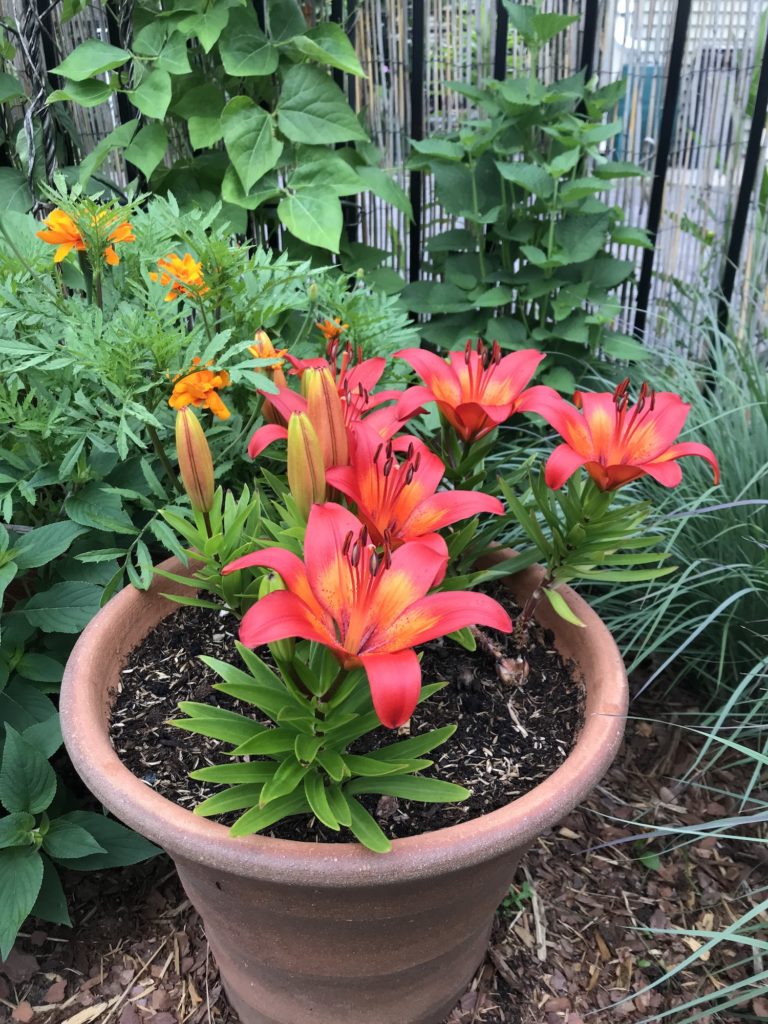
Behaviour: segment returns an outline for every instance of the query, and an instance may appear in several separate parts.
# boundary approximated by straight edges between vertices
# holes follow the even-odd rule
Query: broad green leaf
[[[277,767],[274,761],[254,761],[250,762],[236,762],[210,766],[190,772],[190,779],[227,784],[263,783],[271,778]]]
[[[221,188],[222,200],[248,210],[257,209],[262,203],[278,198],[282,193],[282,189],[278,182],[277,175],[274,171],[264,176],[257,184],[254,191],[246,193],[234,166],[230,164],[226,169]]]
[[[239,836],[246,835],[261,831],[285,817],[291,816],[302,813],[310,813],[303,787],[299,792],[294,792],[273,801],[263,808],[255,807],[248,811],[235,822],[230,831],[233,836]]]
[[[55,794],[57,784],[56,775],[44,755],[29,743],[12,727],[6,722],[5,729],[5,741],[0,772],[0,801],[8,812],[26,812],[34,814],[44,811],[50,804]]]
[[[70,518],[81,525],[97,530],[127,534],[138,533],[130,518],[123,508],[120,496],[102,485],[94,481],[72,494],[65,502],[65,511]]]
[[[230,14],[229,21],[219,40],[219,51],[225,72],[233,77],[264,76],[270,75],[277,69],[279,57],[278,51],[267,38],[260,28],[253,7],[235,9]]]
[[[92,175],[96,173],[111,152],[115,150],[123,149],[129,145],[136,131],[138,124],[138,119],[134,119],[119,126],[103,139],[80,163],[78,179],[79,184],[84,185],[89,181]]]
[[[99,609],[103,588],[94,583],[82,582],[60,582],[47,590],[35,594],[24,603],[22,610],[28,622],[46,632],[78,633],[83,630]]]
[[[339,823],[331,808],[328,798],[328,793],[322,775],[315,770],[311,770],[305,776],[303,782],[306,799],[313,814],[325,825],[335,831],[339,830]]]
[[[85,108],[95,107],[107,101],[114,92],[113,87],[109,83],[99,80],[87,79],[81,82],[74,81],[66,82],[63,88],[52,91],[47,98],[47,104],[64,101],[71,101]]]
[[[221,118],[225,146],[244,189],[247,193],[254,184],[276,165],[282,153],[283,145],[275,136],[272,117],[247,96],[238,96],[229,101],[222,113]]]
[[[305,33],[307,29],[307,25],[297,0],[268,0],[268,16],[270,36],[275,43],[284,42]]]
[[[646,230],[638,227],[624,226],[620,226],[613,229],[611,233],[611,240],[618,244],[623,244],[645,248],[652,248],[653,244]]]
[[[367,136],[338,86],[322,70],[306,64],[292,66],[285,74],[277,109],[278,124],[284,135],[295,142],[313,145],[325,145],[357,139],[366,140]]]
[[[282,198],[278,206],[278,217],[288,230],[297,238],[307,243],[337,253],[339,249],[343,220],[340,199],[331,191],[321,192],[317,186]]]
[[[27,812],[13,812],[0,819],[0,849],[11,847],[31,845],[32,841],[31,831],[35,826],[35,817]]]
[[[555,240],[559,248],[568,256],[569,262],[576,263],[592,259],[605,245],[609,223],[607,215],[597,214],[580,216],[570,215],[560,220],[555,227]]]
[[[208,4],[200,14],[194,14],[181,20],[178,24],[178,30],[188,37],[196,35],[205,52],[208,54],[217,41],[228,22],[231,12],[230,4],[218,0]]]
[[[421,140],[410,140],[411,149],[427,157],[434,157],[455,162],[459,162],[463,159],[465,152],[462,146],[458,143],[443,139],[436,138]]]
[[[133,36],[132,47],[134,54],[144,58],[154,59],[158,58],[166,42],[167,34],[167,25],[160,19],[151,21],[141,29]]]
[[[32,848],[14,847],[0,851],[0,960],[7,960],[19,929],[34,906],[41,888],[44,870],[42,858],[38,851]]]
[[[354,194],[363,190],[363,184],[358,171],[340,157],[329,151],[305,162],[301,161],[288,180],[286,187],[289,194],[305,192],[309,190],[326,190],[340,196]]]
[[[149,178],[152,173],[161,162],[166,152],[168,145],[168,136],[165,126],[159,123],[145,125],[141,128],[125,151],[125,159],[136,166],[141,171],[145,178]]]
[[[638,165],[633,163],[613,160],[610,160],[603,163],[596,164],[593,168],[593,173],[598,177],[609,179],[640,176],[647,176],[648,172]]]
[[[206,799],[194,808],[194,814],[207,817],[227,813],[245,808],[252,807],[258,803],[263,786],[262,782],[245,784],[235,785]]]
[[[19,171],[11,167],[0,167],[0,212],[5,213],[12,211],[18,213],[26,213],[32,208],[34,201],[26,177]]]
[[[562,175],[570,173],[577,165],[581,157],[581,151],[577,148],[567,150],[553,159],[548,166],[548,171],[553,178],[560,178]]]
[[[76,82],[80,82],[121,66],[127,62],[131,56],[128,51],[113,46],[97,39],[91,38],[82,43],[57,66],[50,69],[51,73],[56,74]]]
[[[358,778],[346,784],[345,791],[349,794],[375,793],[424,802],[458,802],[471,796],[471,791],[462,786],[436,779],[407,775],[392,778],[370,779]]]
[[[157,67],[168,72],[174,76],[189,74],[192,70],[189,60],[189,52],[186,39],[181,32],[171,32],[157,60]]]
[[[559,591],[548,588],[544,588],[544,592],[553,608],[560,617],[574,625],[584,627],[585,625],[575,614],[570,608],[562,595]]]
[[[510,163],[497,161],[496,166],[503,178],[533,194],[546,198],[551,196],[554,188],[552,178],[544,169],[535,164],[520,162],[514,162]]]
[[[63,817],[51,820],[48,831],[43,838],[43,849],[51,857],[55,859],[71,859],[107,852],[85,828]]]
[[[413,214],[410,199],[396,180],[383,170],[377,167],[360,166],[354,169],[364,186],[388,204],[400,210],[405,214],[409,221],[413,219]]]
[[[221,117],[226,101],[225,93],[217,84],[207,83],[189,90],[174,104],[173,113],[187,120],[191,146],[195,149],[203,149],[214,145],[223,137],[223,127]]]
[[[326,794],[331,811],[339,824],[348,827],[351,823],[351,813],[346,798],[339,785],[333,784],[326,790]]]
[[[67,905],[67,901],[57,869],[47,856],[42,855],[44,869],[42,883],[37,899],[31,912],[33,916],[48,922],[70,926],[71,922]]]
[[[15,562],[8,562],[0,568],[0,603],[7,588],[17,574],[18,568]]]
[[[131,865],[148,859],[161,852],[159,848],[140,835],[113,819],[99,813],[84,811],[75,811],[58,817],[56,821],[67,821],[84,828],[106,852],[86,855],[67,859],[66,865],[69,869],[84,871]]]
[[[42,566],[54,560],[64,553],[75,539],[86,531],[84,526],[65,520],[39,527],[21,535],[11,550],[16,566],[22,571]]]
[[[331,22],[322,22],[302,35],[293,37],[291,43],[299,52],[320,64],[330,66],[359,77],[366,77],[355,51],[344,29],[338,24]]]
[[[138,87],[128,93],[129,98],[133,105],[146,116],[161,121],[164,118],[171,100],[172,92],[172,82],[170,74],[166,71],[159,69],[153,69],[141,82]]]
[[[349,827],[360,843],[375,852],[384,853],[391,851],[391,843],[375,820],[363,806],[351,796],[344,794],[350,817]]]
[[[547,42],[570,25],[579,20],[579,15],[569,15],[552,12],[536,12],[531,19],[531,27],[540,46]]]
[[[0,103],[4,103],[14,99],[23,98],[25,94],[20,80],[13,75],[6,72],[0,72]]]

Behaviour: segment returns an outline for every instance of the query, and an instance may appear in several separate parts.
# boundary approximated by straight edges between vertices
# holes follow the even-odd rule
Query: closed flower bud
[[[274,658],[279,661],[288,662],[292,660],[295,650],[295,641],[291,638],[287,638],[269,643],[268,647]],[[269,594],[279,591],[285,591],[287,588],[280,576],[275,573],[268,573],[261,579],[258,594],[260,600]]]
[[[325,468],[345,466],[349,463],[349,448],[343,408],[336,384],[329,368],[307,369],[304,374],[306,385],[307,413],[316,431],[320,443]]]
[[[293,413],[288,421],[287,454],[287,473],[289,489],[303,518],[307,519],[311,506],[315,503],[324,503],[326,496],[326,484],[322,450],[315,430],[307,414],[303,413]]]
[[[308,291],[308,295],[309,301],[313,304],[317,302],[319,291],[317,284],[313,281],[309,286]]]
[[[214,470],[211,453],[202,427],[196,415],[188,405],[177,412],[175,434],[180,474],[183,486],[194,509],[203,513],[208,513],[213,505],[214,489]]]

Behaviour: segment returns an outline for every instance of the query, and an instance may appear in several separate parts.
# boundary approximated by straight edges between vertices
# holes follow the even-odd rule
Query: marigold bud
[[[177,452],[180,474],[183,486],[194,509],[207,514],[212,508],[214,495],[214,469],[211,453],[202,427],[191,407],[187,406],[177,412],[175,429]]]
[[[287,476],[290,491],[302,516],[306,521],[313,503],[323,503],[326,498],[326,480],[321,446],[314,428],[307,414],[303,413],[292,413],[288,423],[287,452]]]
[[[309,301],[313,304],[317,302],[318,297],[319,293],[318,285],[313,281],[308,288],[308,295]]]
[[[319,438],[325,468],[348,465],[349,459],[349,448],[343,408],[333,376],[327,367],[306,369],[304,376],[306,383],[307,413]]]
[[[288,662],[292,660],[295,650],[295,641],[289,638],[268,643],[268,647],[274,658],[279,661]],[[273,592],[287,590],[286,586],[280,576],[275,573],[267,573],[261,580],[258,593],[259,600]]]

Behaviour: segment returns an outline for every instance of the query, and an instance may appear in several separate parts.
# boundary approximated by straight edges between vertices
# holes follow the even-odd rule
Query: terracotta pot
[[[189,898],[200,913],[230,1001],[245,1024],[439,1024],[453,1008],[483,958],[495,910],[510,887],[519,859],[539,834],[555,824],[590,792],[614,758],[623,732],[628,686],[621,657],[606,627],[579,596],[564,587],[564,598],[588,628],[580,629],[556,617],[545,600],[540,606],[538,621],[553,630],[561,655],[575,662],[587,688],[585,723],[576,745],[564,764],[536,789],[491,814],[431,833],[395,840],[390,854],[377,855],[355,844],[312,844],[261,837],[232,838],[225,826],[193,815],[150,789],[121,763],[107,737],[110,706],[126,656],[160,620],[178,608],[160,595],[175,588],[167,579],[157,579],[147,594],[127,587],[103,608],[82,634],[67,664],[61,696],[62,727],[68,751],[82,779],[112,813],[171,854]],[[540,578],[540,569],[529,569],[509,579],[511,590],[525,597]]]

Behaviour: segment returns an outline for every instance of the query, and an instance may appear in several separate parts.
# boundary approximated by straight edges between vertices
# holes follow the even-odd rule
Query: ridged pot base
[[[561,655],[572,662],[586,689],[585,724],[569,757],[548,779],[524,796],[487,815],[442,830],[393,841],[391,853],[379,856],[355,844],[303,843],[260,836],[233,838],[225,826],[195,815],[157,794],[132,774],[116,756],[109,739],[110,706],[125,659],[153,627],[178,607],[161,595],[183,587],[159,577],[146,594],[127,587],[101,610],[80,637],[67,664],[61,695],[62,727],[68,752],[83,781],[114,815],[165,849],[175,861],[186,892],[202,918],[227,993],[243,1024],[441,1024],[459,999],[483,957],[495,910],[507,892],[522,854],[541,833],[556,823],[588,794],[612,762],[622,737],[627,701],[626,677],[619,653],[607,629],[586,603],[566,587],[561,592],[585,629],[559,619],[544,601],[536,616],[552,632]],[[542,570],[533,568],[508,578],[511,591],[524,599],[539,582]],[[174,572],[184,571],[173,559],[164,566]],[[499,552],[491,561],[510,557],[511,552]]]

